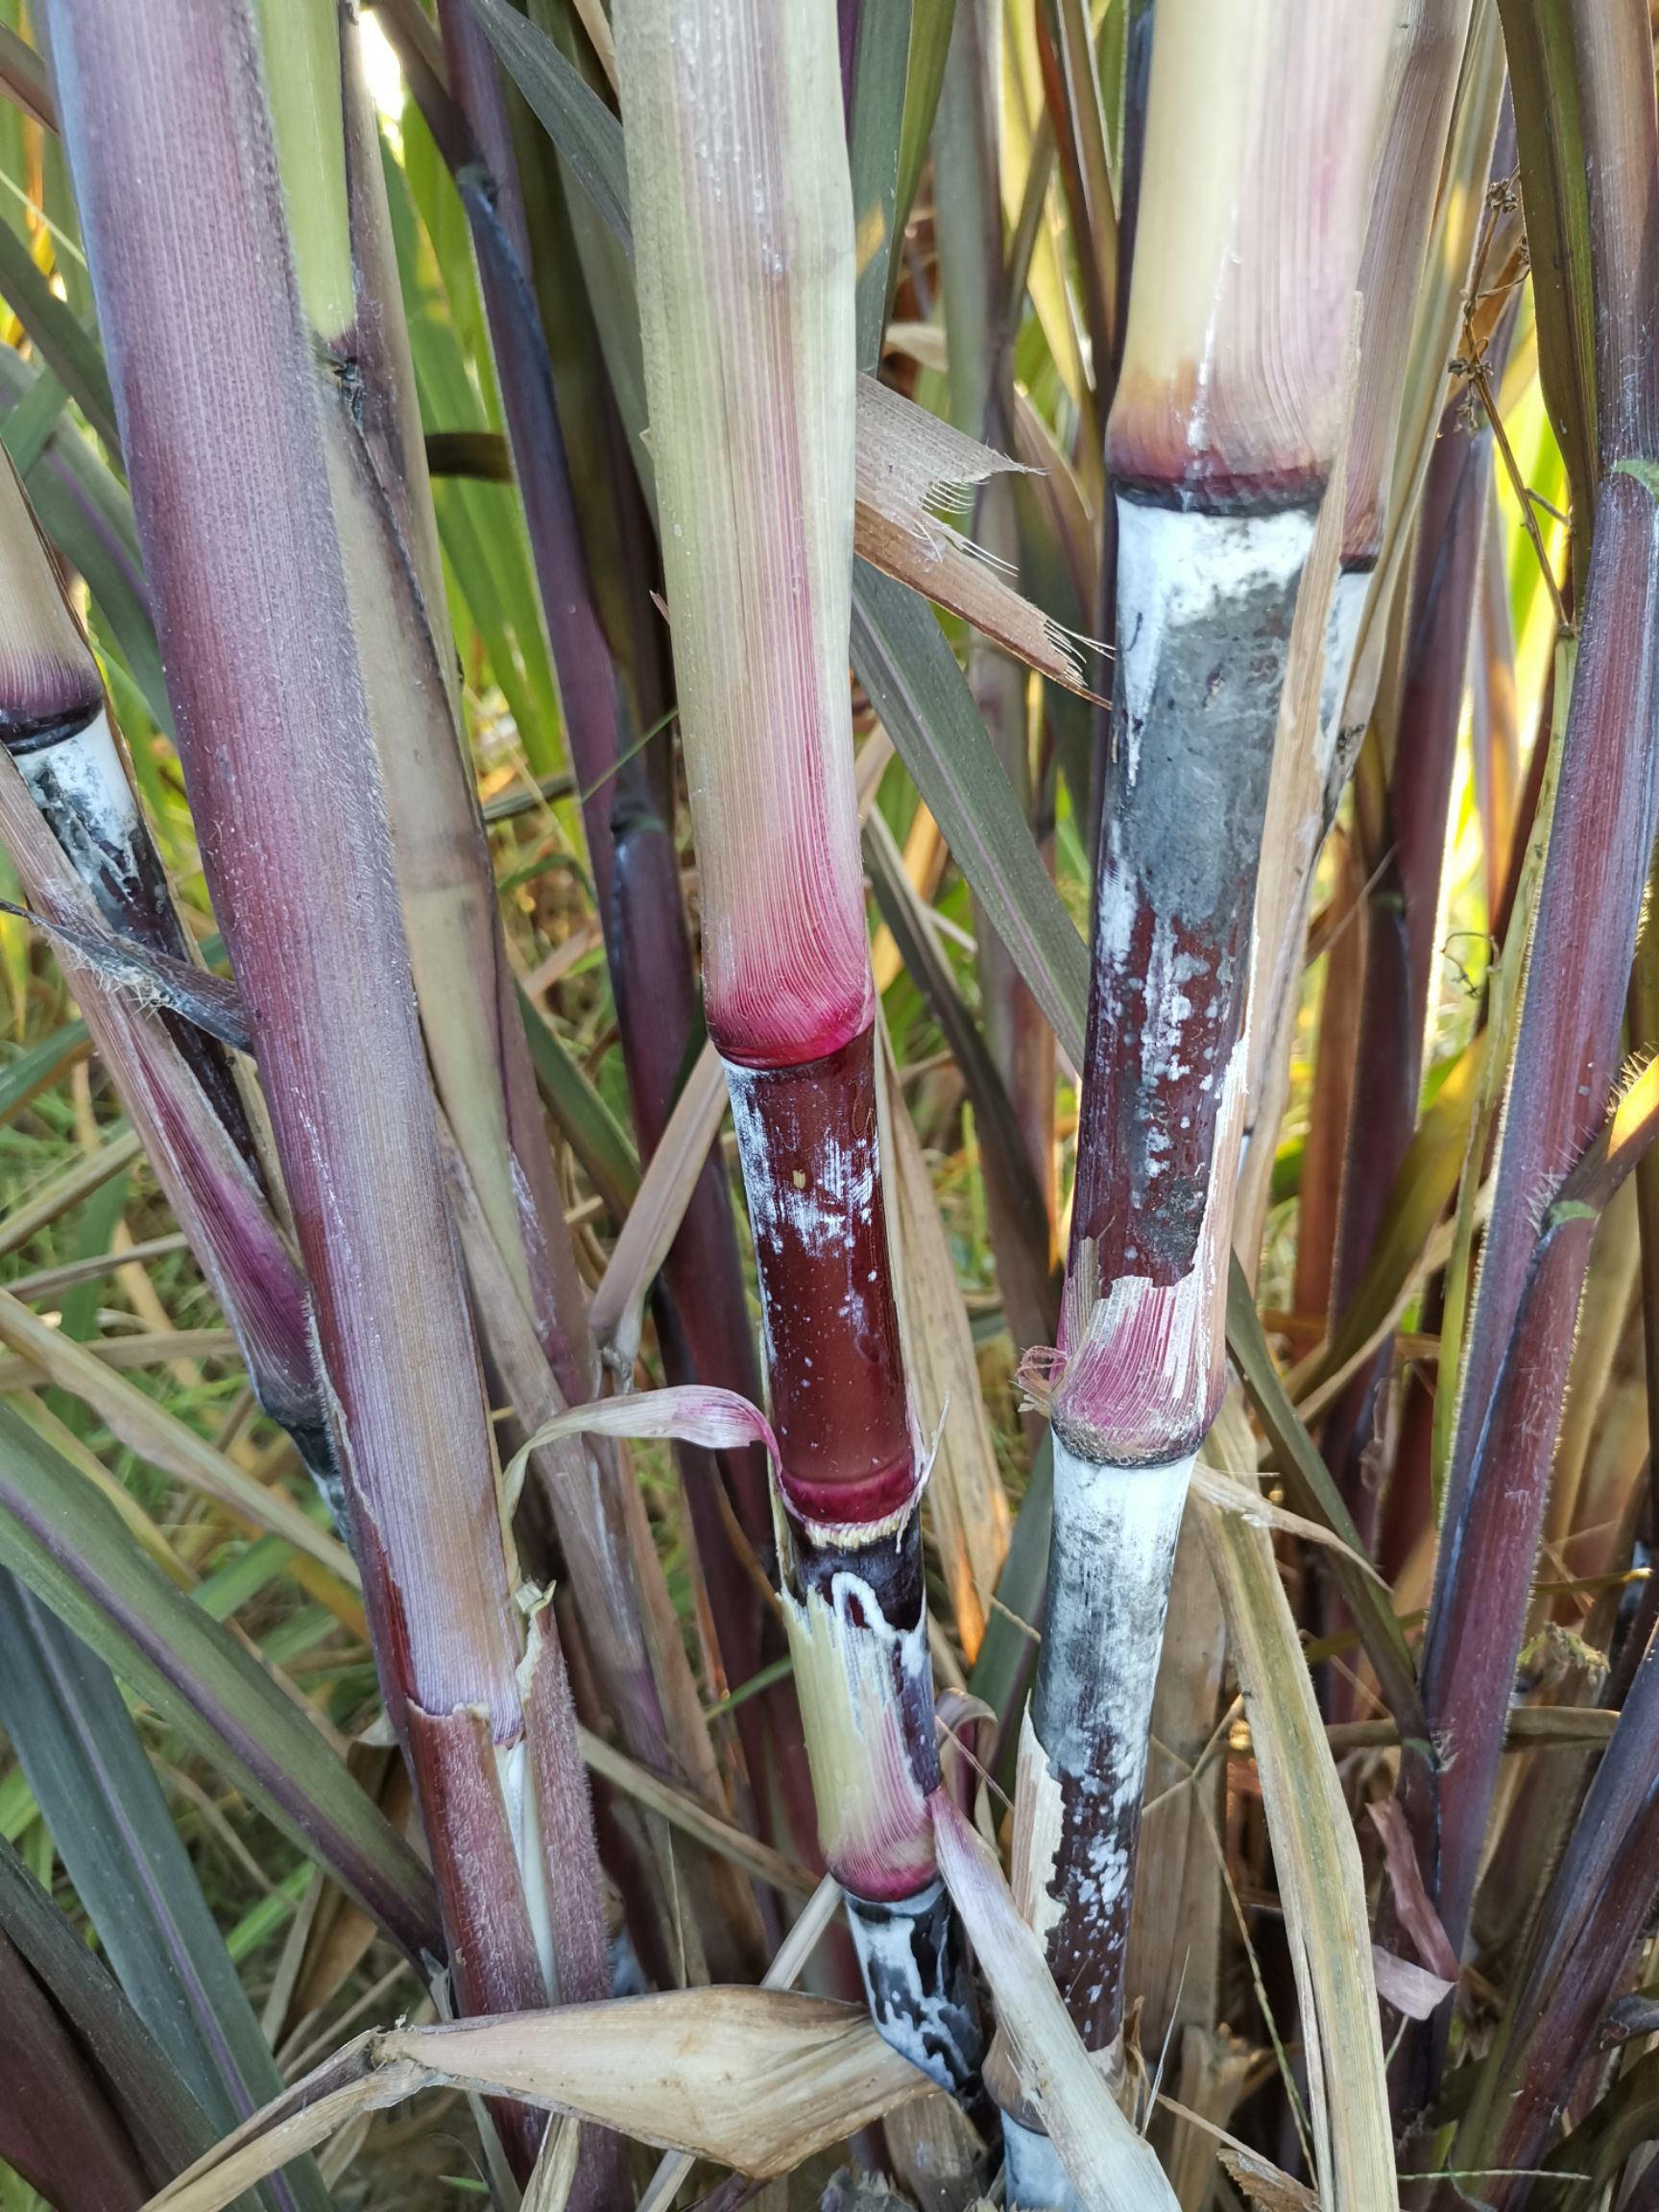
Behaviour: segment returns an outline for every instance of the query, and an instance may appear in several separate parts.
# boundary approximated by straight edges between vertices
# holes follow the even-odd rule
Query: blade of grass
[[[994,751],[965,678],[930,610],[902,586],[861,564],[855,572],[852,658],[860,680],[959,865],[1052,1026],[1063,1054],[1073,1068],[1081,1065],[1088,953],[1046,871]]]
[[[112,1677],[103,1665],[11,1576],[0,1577],[0,1637],[6,1655],[0,1715],[56,1839],[75,1889],[128,1996],[216,2132],[232,2127],[281,2089],[281,2080]],[[270,2201],[320,2211],[328,2199],[309,2161],[285,2175]]]
[[[234,1639],[135,1552],[130,1535],[106,1501],[9,1407],[0,1407],[0,1560],[145,1699],[159,1710],[202,1756],[228,1775],[309,1855],[316,1857],[415,1961],[441,1955],[441,1937],[429,1874],[355,1783],[312,1721]]]
[[[345,1547],[315,1525],[285,1492],[261,1484],[160,1405],[90,1352],[40,1319],[8,1292],[0,1291],[0,1340],[26,1357],[55,1383],[91,1406],[129,1447],[177,1479],[229,1506],[255,1525],[280,1536],[350,1586],[357,1586],[357,1570]]]
[[[8,223],[0,223],[0,289],[44,362],[57,375],[118,464],[120,445],[112,396],[97,342],[80,324],[72,309],[57,298],[18,232]]]
[[[1228,1347],[1296,1508],[1330,1528],[1352,1552],[1364,1555],[1351,1513],[1288,1395],[1272,1358],[1248,1281],[1235,1259],[1230,1273],[1227,1311]],[[1427,1728],[1410,1656],[1399,1622],[1373,1578],[1347,1566],[1341,1552],[1334,1554],[1334,1571],[1387,1703],[1406,1742],[1427,1743]]]

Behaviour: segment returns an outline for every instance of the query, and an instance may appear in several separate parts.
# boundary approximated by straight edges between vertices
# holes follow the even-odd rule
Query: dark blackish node
[[[1315,510],[1322,499],[1328,479],[1326,472],[1301,464],[1243,476],[1229,467],[1217,453],[1198,455],[1178,477],[1135,469],[1132,461],[1120,468],[1109,453],[1113,493],[1143,505],[1178,512],[1226,516],[1265,516],[1297,509]]]
[[[65,709],[58,709],[36,715],[0,714],[0,741],[14,759],[40,753],[85,731],[104,707],[101,695]]]
[[[335,1452],[333,1434],[325,1419],[283,1415],[268,1406],[264,1408],[285,1428],[321,1497],[328,1508],[338,1535],[350,1547],[351,1538],[349,1490]]]
[[[921,1620],[925,1597],[923,1560],[915,1514],[897,1537],[890,1532],[869,1543],[854,1546],[836,1542],[819,1542],[805,1525],[793,1525],[795,1571],[803,1596],[812,1590],[829,1599],[834,1576],[845,1572],[856,1575],[867,1584],[885,1623],[899,1631],[913,1627]]]

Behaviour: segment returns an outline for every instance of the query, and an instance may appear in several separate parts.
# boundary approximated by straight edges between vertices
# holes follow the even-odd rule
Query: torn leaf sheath
[[[298,1438],[312,1469],[328,1468],[325,1411],[312,1356],[302,1280],[246,1151],[200,1084],[198,1065],[179,1048],[182,1022],[175,1022],[74,956],[71,980],[96,1047],[115,1081],[171,1206],[238,1340],[263,1407]],[[38,918],[73,942],[99,927],[91,894],[39,808],[15,760],[0,761],[0,835]]]
[[[557,1956],[559,1888],[582,1888],[587,1868],[540,1867],[546,1842],[536,1818],[536,1790],[523,1768],[537,1757],[531,1733],[507,1746],[493,1741],[488,1716],[479,1708],[458,1708],[445,1716],[430,1715],[410,1702],[404,1709],[405,1733],[418,1781],[444,1910],[449,1965],[459,2010],[470,2016],[537,2012],[558,1994],[566,1961]],[[535,2163],[546,2124],[543,2111],[516,2098],[491,2099],[492,2113],[515,2171],[527,2176]],[[569,1999],[590,2001],[609,1992],[602,1986],[569,1990]],[[590,1911],[602,1933],[594,1863]]]
[[[825,1859],[846,1892],[849,1919],[873,2018],[885,2039],[974,2111],[982,2101],[983,2035],[958,1924],[936,1873],[928,1797],[940,1785],[918,1513],[912,1504],[894,1527],[871,1531],[794,1529],[792,1588],[783,1600]]]
[[[865,1538],[845,1533],[822,1542],[803,1527],[794,1528],[792,1583],[784,1606],[826,1860],[842,1884],[860,1898],[889,1901],[912,1896],[934,1878],[933,1850],[926,1798],[940,1784],[918,1519],[911,1509],[899,1528]]]
[[[1088,2048],[1102,2052],[1114,2045],[1123,2022],[1123,1975],[1152,1708],[1175,1550],[1192,1460],[1189,1454],[1161,1466],[1116,1467],[1081,1458],[1054,1434],[1055,1504],[1046,1627],[1033,1705],[1020,1738],[1012,1885],[1022,1912],[1043,1941],[1052,1974]]]
[[[72,864],[115,940],[134,948],[133,972],[143,988],[144,953],[178,967],[156,984],[156,996],[167,1002],[162,1019],[245,1159],[255,1162],[253,1142],[226,1056],[212,1039],[225,1031],[213,1015],[214,979],[197,968],[171,897],[163,864],[140,810],[102,697],[88,713],[84,704],[55,717],[0,714],[0,736],[42,817]],[[202,976],[204,1006],[174,1012],[174,1001],[188,993],[194,976]]]
[[[1322,796],[1321,825],[1329,830],[1354,767],[1371,708],[1371,698],[1358,695],[1374,687],[1355,682],[1362,621],[1376,573],[1373,560],[1363,565],[1342,565],[1335,578],[1327,617],[1315,758]]]
[[[1107,781],[1071,1254],[1063,1327],[1068,1364],[1054,1412],[1074,1442],[1099,1460],[1159,1462],[1197,1447],[1222,1386],[1218,1281],[1227,1239],[1256,883],[1279,703],[1299,581],[1312,535],[1314,510],[1296,506],[1261,514],[1190,514],[1119,493],[1118,671]]]

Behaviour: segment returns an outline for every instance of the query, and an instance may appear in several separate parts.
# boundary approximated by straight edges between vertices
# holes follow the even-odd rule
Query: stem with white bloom
[[[1120,2075],[1129,1912],[1152,1701],[1176,1539],[1190,1473],[1225,1386],[1225,1300],[1247,1054],[1246,1005],[1258,866],[1291,622],[1339,426],[1343,365],[1388,38],[1378,12],[1329,11],[1320,0],[1252,0],[1219,19],[1201,0],[1161,0],[1154,36],[1141,222],[1120,378],[1106,439],[1118,517],[1118,663],[1096,900],[1094,959],[1062,1342],[1050,1389],[1056,1490],[1044,1651],[1018,1767],[1014,1888],[1085,2043],[1111,2079]],[[1011,2119],[1009,2201],[1054,2201],[1034,2091],[998,2046],[988,2078]]]

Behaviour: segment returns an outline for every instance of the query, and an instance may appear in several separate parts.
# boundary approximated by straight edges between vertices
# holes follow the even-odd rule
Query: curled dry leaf
[[[1249,2201],[1261,2207],[1262,2212],[1319,2212],[1319,2200],[1315,2193],[1266,2159],[1241,2146],[1230,2142],[1222,2146],[1216,2156]]]
[[[1235,1477],[1200,1461],[1194,1464],[1190,1481],[1192,1491],[1219,1509],[1236,1514],[1252,1526],[1294,1535],[1341,1553],[1352,1565],[1386,1591],[1387,1585],[1371,1562],[1328,1527],[1276,1504]]]
[[[1201,2112],[1166,2095],[1159,2095],[1158,2104],[1180,2120],[1216,2142],[1216,2156],[1249,2200],[1270,2212],[1320,2212],[1317,2194]]]
[[[509,2097],[598,2124],[665,2149],[686,2151],[759,2179],[779,2175],[932,2087],[927,2078],[884,2043],[860,2008],[778,1990],[706,1987],[552,2010],[368,2032],[256,2114],[151,2201],[150,2212],[215,2212],[255,2182],[363,2113],[398,2104],[426,2086],[455,2086],[478,2095]]]
[[[1406,1816],[1397,1797],[1368,1804],[1366,1814],[1382,1842],[1387,1877],[1400,1921],[1418,1951],[1420,1961],[1442,1984],[1441,1996],[1456,1982],[1460,1964],[1427,1890]]]
[[[510,1461],[504,1479],[508,1497],[516,1497],[529,1455],[544,1446],[580,1433],[601,1433],[631,1440],[668,1438],[699,1444],[712,1451],[741,1449],[759,1443],[765,1447],[775,1468],[779,1462],[778,1443],[768,1419],[759,1409],[734,1392],[713,1386],[685,1385],[631,1394],[576,1407],[541,1427]]]

